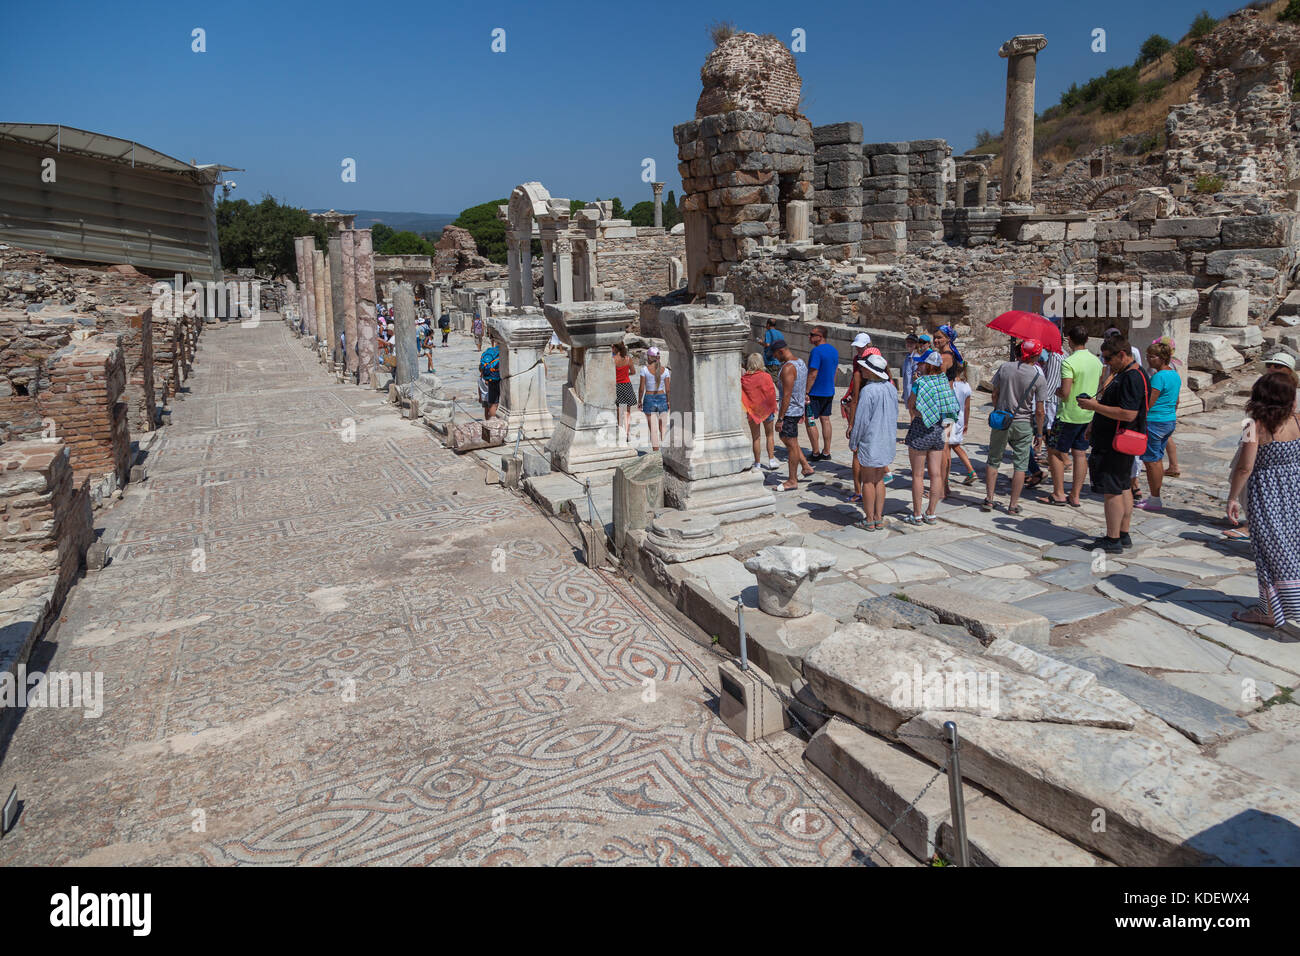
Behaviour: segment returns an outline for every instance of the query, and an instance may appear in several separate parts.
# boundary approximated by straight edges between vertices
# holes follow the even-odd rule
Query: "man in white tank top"
[[[805,458],[799,443],[799,426],[806,404],[807,364],[801,359],[796,358],[783,338],[772,343],[772,352],[782,363],[779,376],[781,394],[778,402],[779,414],[779,434],[786,449],[789,468],[789,479],[776,487],[778,491],[791,491],[797,489],[799,468],[807,478],[814,474],[814,470]]]

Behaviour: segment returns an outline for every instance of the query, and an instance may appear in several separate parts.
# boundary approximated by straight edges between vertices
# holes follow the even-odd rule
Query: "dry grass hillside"
[[[1101,97],[1075,105],[1054,104],[1045,108],[1039,113],[1035,129],[1035,157],[1056,166],[1086,155],[1101,146],[1110,145],[1119,153],[1139,159],[1165,149],[1165,121],[1170,109],[1188,101],[1203,74],[1199,64],[1178,77],[1179,66],[1192,62],[1190,54],[1197,41],[1186,33],[1168,52],[1136,70],[1136,86],[1128,74],[1108,85],[1100,77],[1092,81],[1103,89],[1127,83],[1128,91],[1113,95],[1109,105]],[[1262,11],[1266,20],[1274,23],[1291,0],[1262,0],[1249,6]],[[972,148],[971,153],[1000,153],[1002,145],[999,137]],[[1131,105],[1115,110],[1116,101],[1122,102],[1130,96],[1134,99]]]

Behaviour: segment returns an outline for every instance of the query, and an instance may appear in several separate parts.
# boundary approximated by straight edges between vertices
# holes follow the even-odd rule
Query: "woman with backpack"
[[[500,389],[501,379],[499,363],[499,348],[492,346],[481,354],[479,365],[479,384],[480,402],[483,406],[485,420],[495,417],[500,398]]]
[[[646,416],[652,450],[658,451],[668,425],[670,372],[662,365],[659,348],[652,346],[646,351],[646,363],[640,371],[639,380],[638,402]]]
[[[476,350],[482,352],[482,344],[484,333],[484,324],[481,314],[475,313],[472,323],[472,332],[475,342]]]

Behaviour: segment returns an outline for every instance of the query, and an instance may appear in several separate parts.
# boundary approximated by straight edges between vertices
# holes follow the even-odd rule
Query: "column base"
[[[716,516],[723,524],[776,514],[774,494],[765,486],[762,473],[748,471],[736,474],[693,480],[684,479],[670,471],[666,471],[664,479],[664,499],[666,505],[680,509],[705,512]]]

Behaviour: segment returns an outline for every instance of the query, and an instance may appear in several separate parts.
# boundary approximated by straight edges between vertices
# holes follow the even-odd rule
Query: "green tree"
[[[376,222],[371,226],[372,240],[372,248],[374,252],[381,254],[387,254],[382,251],[384,246],[396,233],[391,227],[382,222]]]
[[[318,248],[325,251],[327,228],[325,224],[315,220],[304,210],[278,202],[268,194],[255,205],[243,199],[233,201],[224,199],[217,203],[215,210],[222,263],[225,269],[252,268],[260,275],[295,275],[297,266],[294,245],[294,238],[310,235],[314,237]]]
[[[654,201],[646,200],[637,203],[628,211],[626,216],[633,226],[652,226],[654,217]]]
[[[1193,39],[1199,39],[1214,30],[1217,25],[1218,21],[1213,17],[1206,10],[1202,10],[1190,26],[1189,31],[1189,36]]]
[[[1300,0],[1290,0],[1288,5],[1278,16],[1279,21],[1300,23]]]
[[[623,219],[627,218],[622,202],[618,197],[614,197],[612,201],[612,219]]]
[[[1111,113],[1124,111],[1135,103],[1141,89],[1136,76],[1119,76],[1107,85],[1102,96],[1102,110]]]
[[[1166,38],[1157,34],[1152,34],[1141,46],[1137,61],[1137,65],[1141,66],[1156,61],[1172,48],[1172,43]]]
[[[663,208],[663,224],[665,229],[670,229],[682,221],[683,217],[677,205],[674,192],[670,189]]]
[[[1196,57],[1194,51],[1189,47],[1180,46],[1174,50],[1173,61],[1175,69],[1175,79],[1181,78],[1191,72],[1197,65]]]
[[[395,232],[389,228],[389,235],[382,244],[374,250],[378,253],[384,255],[433,255],[435,251],[433,245],[411,231],[401,231]]]
[[[507,260],[507,248],[505,238],[506,224],[497,217],[497,208],[508,203],[508,199],[501,199],[470,207],[462,211],[453,224],[470,232],[474,239],[479,254],[498,264],[505,264]]]

